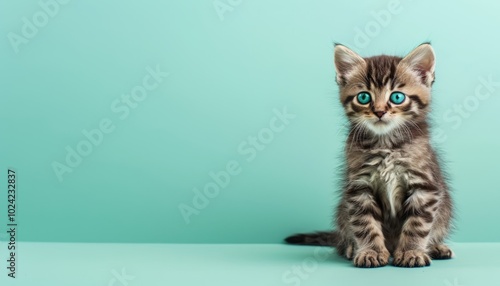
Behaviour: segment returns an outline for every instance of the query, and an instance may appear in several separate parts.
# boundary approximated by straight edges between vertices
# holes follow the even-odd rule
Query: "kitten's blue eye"
[[[404,102],[406,97],[407,96],[403,93],[399,92],[393,92],[390,97],[390,101],[395,104],[399,104],[398,105]]]
[[[357,95],[357,99],[360,104],[364,105],[369,103],[370,101],[371,103],[371,97],[369,93],[365,92],[361,92]]]

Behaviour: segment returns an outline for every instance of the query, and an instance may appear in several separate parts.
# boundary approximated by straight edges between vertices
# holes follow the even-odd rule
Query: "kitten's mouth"
[[[393,129],[395,127],[393,122],[390,120],[376,119],[378,120],[371,121],[370,127],[371,131],[378,135],[382,135],[389,134]]]

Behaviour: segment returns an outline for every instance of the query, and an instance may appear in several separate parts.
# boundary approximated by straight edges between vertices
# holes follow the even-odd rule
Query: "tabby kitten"
[[[356,267],[380,267],[388,264],[392,254],[394,266],[409,267],[429,266],[432,259],[450,259],[454,254],[443,242],[449,233],[452,216],[452,200],[436,154],[431,146],[427,117],[431,98],[431,87],[434,81],[435,55],[430,44],[425,43],[417,47],[404,58],[385,55],[363,58],[343,45],[335,45],[335,64],[337,75],[336,79],[340,92],[340,99],[350,123],[350,130],[345,147],[346,166],[342,196],[336,214],[337,231],[295,235],[287,238],[286,242],[293,244],[320,245],[330,245],[336,247],[338,253],[353,261]]]

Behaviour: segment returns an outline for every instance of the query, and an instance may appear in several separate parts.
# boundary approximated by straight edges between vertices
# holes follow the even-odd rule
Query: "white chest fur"
[[[402,201],[401,199],[404,195],[404,187],[407,176],[405,168],[400,164],[402,159],[401,153],[397,152],[385,151],[383,156],[380,157],[378,164],[374,165],[375,169],[372,178],[373,185],[377,186],[378,194],[388,209],[386,212],[389,211],[391,217],[395,217],[397,212],[402,208]]]

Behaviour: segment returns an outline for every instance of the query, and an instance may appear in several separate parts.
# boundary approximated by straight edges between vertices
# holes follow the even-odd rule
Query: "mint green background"
[[[0,272],[0,284],[10,286],[45,285],[50,286],[71,285],[77,286],[100,285],[116,286],[159,285],[236,285],[247,286],[260,285],[264,286],[295,285],[335,285],[358,286],[363,285],[404,286],[418,286],[422,285],[443,286],[498,285],[498,277],[500,245],[496,243],[453,243],[451,246],[457,254],[457,258],[449,260],[433,260],[431,267],[410,269],[391,266],[373,269],[360,269],[353,266],[352,262],[332,253],[332,248],[295,246],[272,244],[197,244],[130,244],[42,243],[26,242],[19,244],[20,250],[18,276],[15,280],[7,277],[7,271],[3,266]],[[116,278],[123,278],[122,283]],[[0,249],[0,256],[4,248]]]
[[[333,42],[345,43],[364,56],[382,53],[403,55],[422,42],[431,40],[437,55],[437,67],[434,94],[434,123],[445,133],[438,140],[447,158],[457,209],[455,241],[500,241],[500,228],[494,226],[500,216],[498,173],[498,109],[500,105],[500,90],[496,90],[457,126],[443,115],[474,95],[481,77],[500,81],[499,3],[492,1],[459,2],[401,1],[401,10],[364,46],[355,43],[356,28],[365,29],[374,19],[372,13],[386,9],[388,1],[244,1],[220,20],[211,1],[151,1],[136,2],[110,1],[72,1],[60,7],[60,11],[16,54],[6,37],[9,32],[21,33],[22,17],[30,17],[41,8],[34,2],[0,1],[0,127],[0,161],[2,173],[12,166],[18,173],[18,205],[19,239],[25,241],[213,243],[274,243],[293,232],[330,228],[335,196],[336,171],[344,138],[342,111],[337,99],[332,56]],[[199,189],[212,180],[207,173],[223,170],[230,159],[241,163],[242,172],[187,225],[177,207],[193,199],[193,187]],[[54,161],[63,162],[68,144],[74,148],[83,138],[82,129],[95,129],[103,118],[110,118],[116,127],[61,183],[50,166]],[[147,66],[157,66],[171,75],[122,121],[110,109],[110,103],[142,82]],[[250,163],[237,150],[239,143],[268,126],[274,110],[285,107],[297,117]],[[4,180],[0,209],[0,224],[5,227],[6,184]]]

